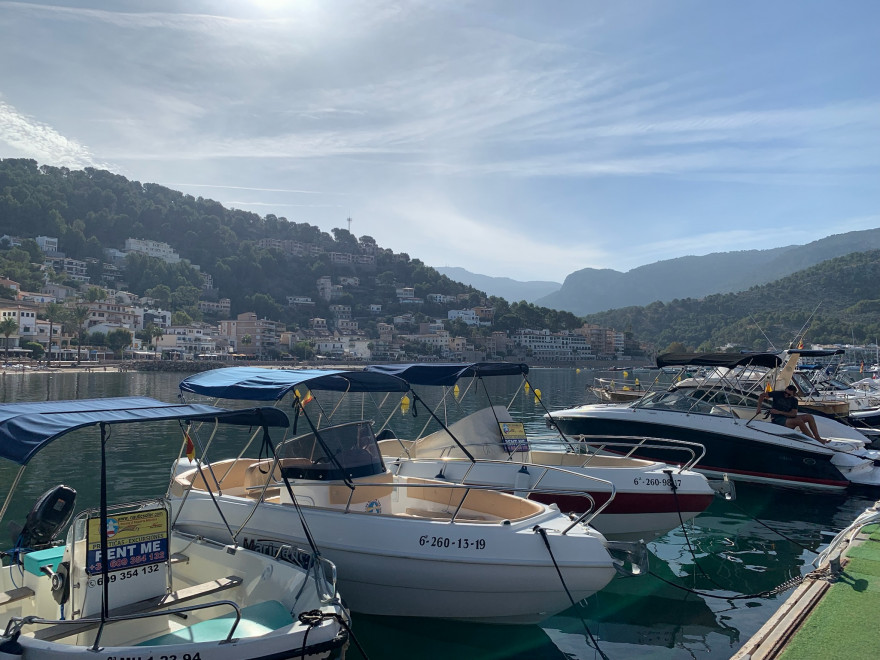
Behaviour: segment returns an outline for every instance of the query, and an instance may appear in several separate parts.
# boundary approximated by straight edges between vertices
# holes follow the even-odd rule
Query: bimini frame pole
[[[0,520],[1,522],[8,508],[15,490],[21,478],[26,467],[26,465],[21,465],[14,479],[0,511]]]

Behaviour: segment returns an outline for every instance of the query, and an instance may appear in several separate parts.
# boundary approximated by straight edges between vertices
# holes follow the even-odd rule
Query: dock
[[[837,658],[874,660],[880,656],[880,636],[877,631],[877,617],[880,610],[880,524],[873,523],[854,531],[838,552],[833,552],[810,574],[761,629],[733,656],[733,660],[805,660]],[[859,517],[873,512],[875,520],[880,512],[880,502]]]

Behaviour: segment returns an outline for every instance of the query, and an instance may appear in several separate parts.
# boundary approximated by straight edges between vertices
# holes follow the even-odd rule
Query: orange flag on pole
[[[186,443],[186,447],[185,449],[187,458],[191,463],[195,458],[195,449],[194,444],[187,430],[185,430],[184,433]]]

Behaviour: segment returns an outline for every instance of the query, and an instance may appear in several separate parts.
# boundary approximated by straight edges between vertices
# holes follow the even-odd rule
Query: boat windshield
[[[296,479],[338,480],[348,478],[354,478],[384,473],[385,469],[372,427],[372,422],[360,421],[319,429],[317,435],[313,432],[293,438],[283,443],[278,447],[277,454],[281,462],[282,473],[284,477]]]
[[[641,400],[631,405],[634,407],[694,413],[711,414],[713,411],[713,405],[705,401],[694,398],[687,393],[682,391],[669,391],[665,392],[650,393]]]

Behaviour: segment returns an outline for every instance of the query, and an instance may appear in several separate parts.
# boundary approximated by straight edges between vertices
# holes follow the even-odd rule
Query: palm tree
[[[52,302],[47,305],[45,311],[45,315],[50,324],[49,331],[49,336],[47,348],[47,367],[51,367],[52,347],[54,325],[63,321],[67,312],[61,304]]]
[[[154,353],[158,352],[158,346],[155,342],[155,340],[164,336],[164,332],[162,328],[150,322],[145,329],[149,337],[149,341],[154,344]]]
[[[69,309],[69,321],[75,326],[78,342],[77,363],[81,362],[81,349],[86,331],[85,327],[85,323],[89,317],[90,313],[90,309],[84,305],[76,305]]]
[[[0,334],[3,334],[5,338],[5,361],[8,365],[9,359],[9,339],[12,334],[16,334],[19,330],[19,325],[17,319],[10,316],[0,321]]]

